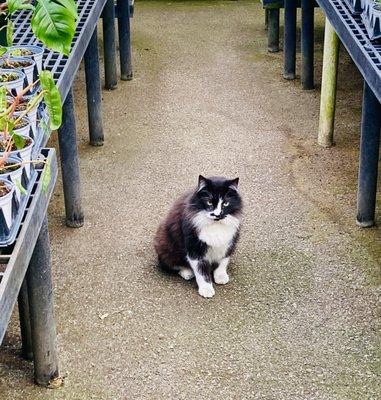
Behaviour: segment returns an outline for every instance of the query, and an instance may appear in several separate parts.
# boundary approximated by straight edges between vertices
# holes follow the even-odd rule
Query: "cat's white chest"
[[[228,250],[237,231],[239,222],[235,221],[222,221],[216,222],[202,226],[199,231],[199,239],[207,244],[208,248],[205,257],[206,260],[210,262],[218,262],[225,257]]]

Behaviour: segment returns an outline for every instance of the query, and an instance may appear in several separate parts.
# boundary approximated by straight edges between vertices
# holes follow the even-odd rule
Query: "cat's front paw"
[[[205,298],[211,298],[215,295],[215,291],[212,285],[207,285],[209,286],[203,286],[199,287],[198,291],[201,296]]]
[[[214,279],[216,284],[224,285],[228,283],[229,281],[229,277],[227,273],[225,272],[223,273],[215,273],[214,275]]]

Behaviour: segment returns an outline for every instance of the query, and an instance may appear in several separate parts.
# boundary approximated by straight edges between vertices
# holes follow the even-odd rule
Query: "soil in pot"
[[[13,162],[6,162],[5,164],[6,168],[2,167],[0,167],[0,175],[9,173],[13,171],[15,171],[21,167],[21,165]]]
[[[0,74],[0,82],[2,83],[7,82],[11,82],[16,80],[20,78],[21,77],[17,74],[11,73],[2,73],[4,74]]]
[[[3,138],[1,139],[0,140],[0,152],[5,152],[8,146],[8,140],[7,140]],[[24,148],[30,145],[32,141],[31,140],[30,138],[26,137],[24,137],[25,142],[24,147]],[[14,151],[21,150],[17,148],[13,142],[12,145],[11,151]]]
[[[29,124],[29,122],[24,119],[22,119],[14,126],[14,130],[18,130],[23,128]]]
[[[0,181],[0,197],[2,197],[8,194],[11,190],[5,183]]]
[[[11,68],[9,69],[18,68],[23,68],[28,67],[32,65],[32,62],[27,60],[19,61],[20,60],[15,60],[5,59],[1,65],[2,68]]]
[[[13,56],[32,56],[34,54],[31,50],[23,48],[19,49],[12,50],[10,54]]]

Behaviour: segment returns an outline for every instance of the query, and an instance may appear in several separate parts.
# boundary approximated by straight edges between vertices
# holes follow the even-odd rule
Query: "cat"
[[[221,177],[205,178],[200,174],[197,187],[185,194],[175,202],[166,218],[159,226],[154,242],[156,252],[158,256],[158,266],[167,271],[177,272],[182,278],[189,280],[195,277],[198,287],[198,293],[205,298],[210,298],[214,296],[215,292],[213,284],[212,274],[216,284],[227,284],[229,280],[227,269],[230,257],[235,250],[239,237],[239,232],[242,208],[242,200],[238,190],[239,177],[231,180]]]

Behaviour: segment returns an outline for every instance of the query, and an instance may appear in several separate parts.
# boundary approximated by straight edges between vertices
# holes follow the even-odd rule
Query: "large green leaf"
[[[50,129],[54,130],[58,129],[61,125],[62,121],[62,105],[61,96],[56,86],[52,75],[50,71],[40,71],[39,77],[43,93],[44,100],[48,111],[50,122]]]
[[[38,0],[32,17],[31,24],[32,29],[35,35],[43,44],[51,49],[62,53],[68,55],[70,51],[71,44],[76,28],[76,21],[78,18],[76,1],[72,0]]]
[[[49,184],[51,180],[51,167],[49,162],[46,162],[46,163],[43,170],[41,178],[42,182],[42,191],[46,194],[48,190]]]

